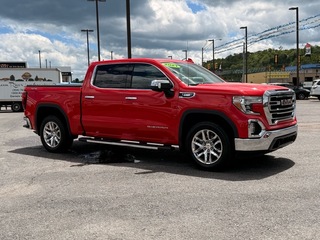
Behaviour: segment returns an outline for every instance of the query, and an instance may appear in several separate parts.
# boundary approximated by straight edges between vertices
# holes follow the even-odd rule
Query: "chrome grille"
[[[280,90],[266,91],[264,95],[264,110],[267,117],[267,119],[270,125],[275,125],[280,122],[284,121],[291,120],[295,117],[295,113],[296,101],[294,91],[290,89],[286,90]]]

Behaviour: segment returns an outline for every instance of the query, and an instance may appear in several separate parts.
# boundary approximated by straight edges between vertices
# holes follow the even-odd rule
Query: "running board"
[[[179,146],[177,145],[168,145],[153,143],[141,143],[143,142],[125,140],[115,141],[98,138],[82,137],[78,138],[78,140],[83,142],[94,143],[109,145],[119,146],[128,147],[138,148],[154,150],[170,150],[179,149]]]

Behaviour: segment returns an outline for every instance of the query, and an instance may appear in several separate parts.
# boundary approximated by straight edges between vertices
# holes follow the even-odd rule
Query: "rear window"
[[[97,66],[96,73],[94,80],[93,85],[98,87],[101,88],[125,88],[127,87],[127,83],[128,75],[131,75],[133,69],[133,65],[123,64],[116,64],[112,65],[101,65]]]

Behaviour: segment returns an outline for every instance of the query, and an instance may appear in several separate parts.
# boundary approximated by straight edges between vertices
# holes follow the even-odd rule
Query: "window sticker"
[[[172,68],[177,68],[178,69],[182,67],[177,64],[173,63],[163,63],[164,66]]]

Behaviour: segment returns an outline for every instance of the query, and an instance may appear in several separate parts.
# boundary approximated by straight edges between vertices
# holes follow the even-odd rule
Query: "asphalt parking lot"
[[[315,99],[297,101],[297,115],[299,123],[299,133],[295,143],[262,157],[241,159],[226,172],[207,172],[196,169],[186,161],[182,155],[177,152],[154,152],[142,150],[101,148],[101,146],[75,142],[70,152],[63,154],[50,154],[41,146],[40,139],[32,131],[23,128],[22,114],[1,110],[0,117],[0,239],[128,239],[296,239],[320,239],[320,101]]]

